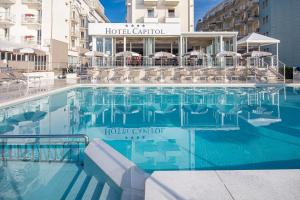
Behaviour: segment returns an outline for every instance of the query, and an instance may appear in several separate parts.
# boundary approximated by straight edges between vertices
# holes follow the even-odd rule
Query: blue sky
[[[125,0],[100,0],[101,2],[104,6],[106,10],[106,14],[107,16],[111,21],[112,22],[124,22],[125,20],[125,14],[126,10],[125,5]],[[195,23],[200,17],[201,19],[207,10],[208,10],[221,1],[222,0],[195,0]]]

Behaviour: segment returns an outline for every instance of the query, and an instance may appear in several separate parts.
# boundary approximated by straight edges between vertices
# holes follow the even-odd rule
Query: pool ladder
[[[83,163],[83,154],[84,150],[89,143],[89,139],[87,135],[81,134],[71,134],[67,135],[0,135],[0,162],[13,161],[21,161],[44,162],[70,162]]]

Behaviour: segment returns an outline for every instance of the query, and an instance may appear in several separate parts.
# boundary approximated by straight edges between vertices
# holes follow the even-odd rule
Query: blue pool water
[[[0,134],[86,134],[91,138],[100,138],[143,169],[150,172],[154,170],[205,170],[228,169],[300,169],[300,89],[294,88],[268,87],[246,88],[167,88],[77,88],[0,110]]]

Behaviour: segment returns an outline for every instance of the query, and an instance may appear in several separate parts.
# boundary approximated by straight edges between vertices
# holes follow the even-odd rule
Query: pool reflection
[[[291,118],[300,117],[299,112],[287,114],[291,107],[300,110],[299,95],[291,88],[266,87],[254,88],[166,88],[80,88],[68,91],[2,110],[0,118],[0,134],[50,134],[81,133],[88,134],[90,138],[101,138],[121,153],[144,169],[150,171],[156,170],[197,169],[221,169],[300,168],[300,138],[296,130],[300,130],[298,123]],[[11,119],[17,117],[23,119],[26,113],[32,114],[24,120],[13,124]]]

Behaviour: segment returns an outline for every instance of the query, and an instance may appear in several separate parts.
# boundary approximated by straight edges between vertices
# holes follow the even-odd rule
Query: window
[[[175,16],[175,10],[173,9],[168,9],[168,17],[170,18],[174,18]]]
[[[37,43],[40,44],[41,44],[42,33],[41,30],[38,30],[37,33]]]
[[[85,27],[85,19],[81,19],[81,27]]]
[[[75,47],[75,40],[72,40],[71,43],[72,47]]]
[[[147,13],[148,11],[148,17],[150,18],[154,18],[154,9],[148,9]]]
[[[9,39],[10,35],[9,37],[10,33],[9,35],[9,29],[8,28],[4,28],[4,37],[8,39]]]
[[[81,32],[81,39],[84,39],[85,35],[84,32]]]

